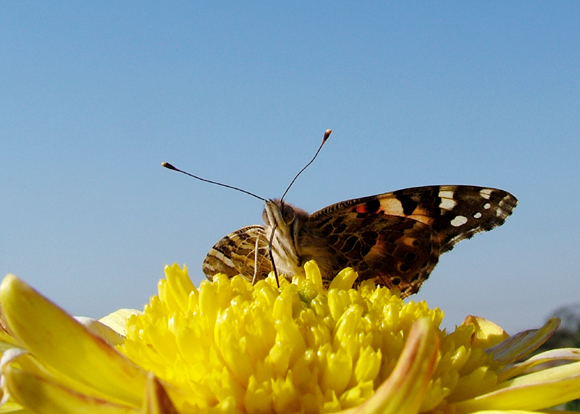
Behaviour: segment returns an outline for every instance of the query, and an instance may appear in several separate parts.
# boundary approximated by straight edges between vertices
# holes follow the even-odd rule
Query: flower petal
[[[499,384],[495,389],[488,393],[456,404],[456,414],[471,413],[488,409],[509,410],[514,409],[535,410],[557,405],[565,402],[580,398],[580,361],[566,365],[535,372]]]
[[[89,330],[90,332],[106,341],[109,345],[114,346],[122,344],[124,341],[124,337],[119,334],[113,329],[97,320],[91,318],[85,317],[75,317],[75,319]]]
[[[19,404],[15,402],[11,401],[8,401],[0,407],[0,413],[3,414],[7,413],[16,414],[34,414],[33,412],[29,410],[24,408]]]
[[[577,412],[564,411],[556,410],[543,410],[539,411],[533,410],[535,411],[521,410],[485,410],[481,411],[477,411],[470,414],[577,414]]]
[[[427,317],[416,320],[412,327],[402,353],[392,374],[377,390],[374,395],[361,406],[356,409],[358,414],[396,414],[405,413],[410,414],[417,413],[423,401],[430,380],[436,364],[439,347],[439,339],[431,322]]]
[[[321,273],[315,261],[311,260],[304,264],[304,267],[305,273],[308,279],[311,280],[314,284],[318,286],[322,286],[322,278]]]
[[[358,273],[351,268],[345,268],[336,275],[334,279],[330,282],[329,290],[334,288],[344,290],[351,289],[355,281],[358,277]]]
[[[56,413],[65,414],[89,413],[100,414],[122,414],[139,413],[138,409],[116,404],[109,401],[88,396],[72,391],[42,377],[8,365],[3,371],[9,385],[9,392],[14,398],[36,414],[52,414]]]
[[[18,343],[18,339],[11,334],[7,328],[5,319],[4,314],[0,305],[0,352],[3,352],[8,349],[16,347],[21,347],[21,344]]]
[[[133,315],[139,315],[143,312],[133,309],[120,309],[106,316],[99,319],[99,322],[109,327],[123,337],[127,335],[126,328],[127,322],[129,318]]]
[[[146,391],[144,400],[145,404],[144,411],[143,409],[144,414],[178,414],[178,412],[172,403],[165,389],[158,379],[151,373],[149,373],[147,381]]]
[[[141,406],[146,379],[146,372],[134,364],[99,337],[94,335],[90,331],[61,309],[16,277],[12,275],[7,275],[0,286],[0,300],[9,329],[40,361],[69,376],[121,401],[126,401],[136,406]]]
[[[505,370],[498,374],[498,382],[502,382],[510,378],[512,378],[537,365],[549,362],[557,362],[580,361],[580,349],[576,348],[562,348],[558,349],[555,349],[543,352],[532,357],[522,362],[510,366]]]
[[[493,356],[494,360],[505,364],[513,362],[520,359],[534,351],[553,335],[560,323],[559,318],[552,318],[543,326],[539,329],[523,331],[517,334],[512,336],[493,347],[487,350]]]
[[[470,315],[464,319],[463,325],[474,325],[476,328],[472,342],[473,345],[483,348],[489,348],[501,342],[510,336],[500,327],[496,324],[484,318],[476,316]]]
[[[3,353],[0,363],[1,370],[4,370],[6,366],[12,366],[25,371],[29,374],[42,378],[46,378],[64,388],[74,390],[76,393],[83,394],[99,399],[107,399],[108,395],[98,392],[92,387],[71,378],[42,364],[29,352],[17,348],[13,348]],[[11,386],[7,382],[7,377],[3,376],[1,384],[5,390]],[[8,392],[5,397],[10,396]]]

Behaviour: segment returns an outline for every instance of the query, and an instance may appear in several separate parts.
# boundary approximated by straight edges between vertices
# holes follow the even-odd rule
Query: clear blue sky
[[[165,263],[186,263],[196,284],[204,278],[199,267],[209,248],[224,235],[243,226],[261,222],[262,203],[251,197],[190,179],[158,166],[166,160],[195,174],[245,188],[266,197],[279,197],[294,175],[313,154],[326,128],[335,131],[315,164],[300,177],[286,199],[312,212],[337,201],[415,186],[435,184],[466,184],[500,187],[519,197],[519,205],[503,227],[461,243],[443,258],[416,298],[446,311],[446,326],[454,326],[468,313],[488,317],[511,332],[540,325],[556,307],[579,302],[580,275],[580,2],[300,2],[170,2],[16,2],[0,3],[0,274],[15,273],[73,314],[98,317],[122,307],[141,308],[154,293]]]

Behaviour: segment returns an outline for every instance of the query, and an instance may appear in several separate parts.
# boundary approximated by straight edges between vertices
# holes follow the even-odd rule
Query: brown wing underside
[[[265,236],[264,230],[264,226],[257,225],[242,228],[226,236],[213,246],[207,255],[202,265],[202,269],[209,279],[212,279],[214,275],[221,273],[226,274],[229,278],[240,274],[251,281],[257,264],[257,280],[265,279],[272,269],[271,263],[268,254],[268,242]],[[257,247],[258,250],[257,261],[255,252]]]

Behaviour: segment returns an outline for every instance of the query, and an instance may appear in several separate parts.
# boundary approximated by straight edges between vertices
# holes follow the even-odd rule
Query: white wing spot
[[[451,222],[450,224],[455,227],[458,227],[466,223],[467,223],[468,219],[466,217],[462,216],[456,216]]]
[[[491,208],[491,204],[489,203],[485,203],[483,207],[485,209],[489,209]]]
[[[454,197],[454,191],[452,190],[440,190],[438,196],[443,199],[453,199]]]
[[[491,189],[483,189],[479,191],[480,195],[480,196],[484,198],[489,200],[492,192],[494,191]]]
[[[508,211],[509,211],[508,209],[504,209],[504,207],[506,203],[505,198],[498,203],[498,207],[499,207],[496,213],[497,216],[506,217],[509,215]]]
[[[439,206],[441,209],[448,210],[452,210],[457,204],[458,203],[454,200],[449,198],[442,198]]]
[[[482,213],[481,212],[477,212],[473,214],[473,217],[476,219],[478,219],[482,217]]]
[[[230,258],[225,256],[223,253],[215,249],[212,249],[212,253],[211,251],[213,257],[227,265],[227,266],[234,267],[234,264]]]
[[[457,203],[454,199],[454,191],[452,190],[440,190],[438,194],[438,196],[441,200],[439,207],[442,209],[447,210],[452,210],[457,204]]]

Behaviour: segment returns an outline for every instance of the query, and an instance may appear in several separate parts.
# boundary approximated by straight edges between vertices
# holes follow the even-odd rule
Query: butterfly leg
[[[255,255],[254,268],[254,272],[252,281],[252,285],[255,285],[257,279],[259,266],[258,265],[258,260],[260,235],[258,235],[257,239],[256,237],[255,250],[254,248]]]
[[[280,288],[278,274],[274,259],[272,247],[275,233],[277,227],[277,223],[275,223],[273,227],[268,245],[268,250],[272,266],[276,280],[277,284],[277,287]]]

